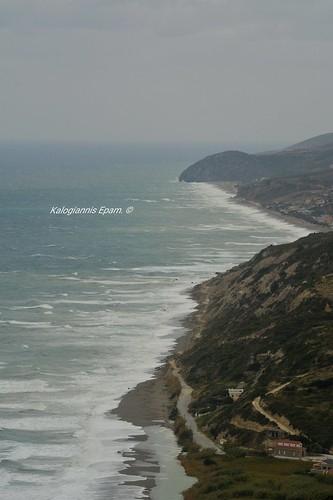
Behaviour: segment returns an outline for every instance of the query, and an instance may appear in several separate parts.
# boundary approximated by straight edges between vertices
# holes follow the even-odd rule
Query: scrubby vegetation
[[[184,495],[185,500],[216,500],[220,499],[227,500],[238,498],[244,499],[295,500],[333,500],[333,484],[328,480],[319,476],[313,476],[309,474],[311,464],[306,462],[282,460],[265,457],[238,457],[234,455],[219,456],[209,451],[193,451],[180,458],[188,474],[198,478],[198,482],[191,487]]]
[[[333,232],[310,235],[291,244],[269,247],[247,262],[195,288],[194,295],[200,305],[192,318],[193,330],[196,335],[200,324],[200,337],[195,339],[191,348],[178,357],[186,380],[194,389],[194,398],[191,408],[203,430],[214,438],[221,434],[235,444],[257,448],[265,441],[267,429],[274,424],[254,408],[253,401],[258,395],[270,414],[286,419],[294,429],[299,431],[301,439],[310,451],[328,452],[333,446],[333,335],[333,296],[332,292],[333,262]],[[237,402],[232,402],[227,393],[228,387],[244,387],[244,392]]]
[[[237,498],[257,500],[261,499],[274,500],[333,500],[333,477],[314,475],[310,474],[311,462],[275,459],[259,452],[248,453],[245,449],[228,444],[225,447],[226,455],[218,455],[210,450],[201,450],[192,442],[192,434],[186,427],[183,419],[177,415],[174,428],[180,445],[183,451],[179,457],[188,475],[197,478],[197,482],[184,493],[184,500],[229,500]]]
[[[198,481],[184,493],[185,500],[249,499],[290,500],[333,500],[333,477],[310,474],[311,461],[277,459],[267,455],[265,445],[268,433],[279,428],[254,408],[253,401],[259,396],[267,411],[293,426],[300,433],[297,437],[313,452],[326,452],[333,447],[333,326],[332,322],[333,300],[333,233],[314,234],[290,244],[269,247],[247,262],[196,287],[193,293],[199,305],[191,320],[193,335],[191,347],[179,355],[177,360],[187,381],[194,389],[191,410],[202,430],[215,439],[223,437],[225,456],[210,450],[200,450],[193,442],[191,433],[176,410],[179,382],[169,374],[168,383],[175,431],[183,450],[180,459],[188,475],[196,477]],[[245,389],[238,400],[233,402],[227,393],[227,388],[241,386]]]

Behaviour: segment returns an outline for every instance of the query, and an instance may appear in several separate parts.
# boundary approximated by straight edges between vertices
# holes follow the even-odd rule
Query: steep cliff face
[[[193,327],[193,346],[179,357],[186,380],[195,389],[192,410],[197,415],[199,423],[214,437],[223,436],[242,444],[257,444],[263,441],[271,427],[283,429],[288,433],[297,434],[313,450],[330,450],[333,445],[333,237],[333,232],[323,234],[314,234],[290,244],[268,247],[249,261],[196,287],[193,293],[199,305],[192,319]],[[228,394],[228,388],[244,388],[243,394],[234,403]]]

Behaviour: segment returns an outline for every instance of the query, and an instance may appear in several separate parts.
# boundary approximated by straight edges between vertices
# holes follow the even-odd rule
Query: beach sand
[[[137,385],[135,388],[124,395],[119,404],[111,413],[116,415],[120,418],[142,428],[147,430],[152,426],[160,426],[172,428],[169,420],[170,404],[169,395],[167,391],[165,377],[167,369],[166,365],[155,370],[154,377]],[[132,481],[125,481],[125,484],[136,485],[144,488],[144,498],[150,499],[152,490],[156,485],[156,475],[161,470],[158,462],[154,460],[153,453],[149,453],[144,446],[144,442],[148,440],[148,431],[143,435],[133,436],[132,439],[139,442],[130,453],[124,453],[124,457],[130,459],[125,462],[126,466],[121,472],[130,476],[142,477],[142,479],[136,479]]]
[[[122,419],[130,422],[137,426],[144,427],[156,424],[163,425],[168,425],[168,415],[170,403],[164,380],[164,375],[167,368],[163,367],[155,370],[154,378],[138,384],[135,388],[127,393],[121,400],[117,409],[112,411]]]

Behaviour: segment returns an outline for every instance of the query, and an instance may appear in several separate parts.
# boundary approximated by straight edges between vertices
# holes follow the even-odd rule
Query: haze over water
[[[89,148],[52,146],[26,146],[3,149],[0,223],[1,227],[0,322],[0,479],[1,500],[58,500],[131,499],[140,498],[142,488],[125,484],[123,452],[128,451],[136,444],[127,437],[141,434],[142,430],[107,413],[129,389],[152,375],[153,370],[170,350],[182,329],[176,321],[192,310],[194,304],[184,292],[194,284],[249,258],[268,244],[293,240],[307,232],[250,208],[232,203],[228,196],[212,185],[177,183],[177,176],[194,158],[177,160],[176,155],[149,149],[140,151],[102,147]],[[84,207],[133,207],[133,213],[113,216],[83,215],[50,215],[51,206]],[[147,444],[153,454],[155,443],[162,442],[167,451],[158,482],[161,492],[169,478],[163,476],[164,468],[176,466],[177,447],[171,432],[167,436],[160,429]],[[160,492],[159,499],[168,499]]]

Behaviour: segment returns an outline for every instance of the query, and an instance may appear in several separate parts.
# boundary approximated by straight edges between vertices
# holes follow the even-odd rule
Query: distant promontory
[[[279,151],[250,154],[239,151],[226,151],[206,157],[191,165],[181,173],[179,180],[187,182],[234,183],[237,191],[237,197],[275,211],[285,215],[297,217],[307,222],[329,226],[333,226],[333,133],[328,133],[304,141]]]

